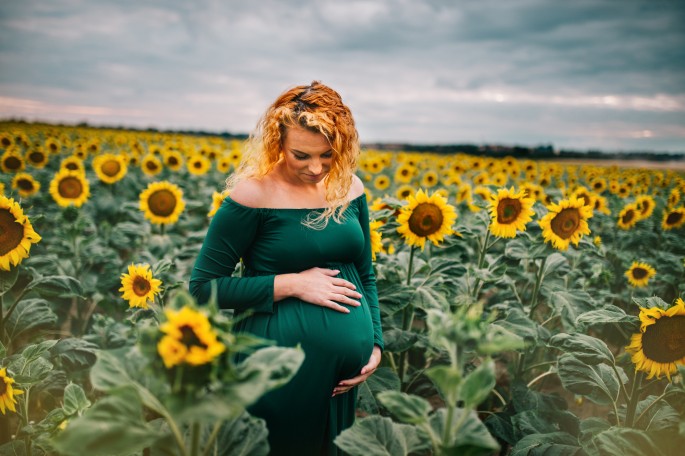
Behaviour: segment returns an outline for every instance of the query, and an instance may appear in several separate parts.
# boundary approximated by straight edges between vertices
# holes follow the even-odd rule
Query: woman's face
[[[316,184],[323,180],[330,170],[333,151],[326,137],[322,134],[298,127],[291,127],[286,129],[283,147],[285,169],[291,179],[307,184]]]

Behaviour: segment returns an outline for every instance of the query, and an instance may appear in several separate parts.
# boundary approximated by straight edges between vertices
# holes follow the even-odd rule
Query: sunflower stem
[[[639,395],[640,387],[642,382],[643,376],[642,372],[636,369],[633,381],[632,389],[627,407],[626,416],[624,424],[624,427],[633,427],[635,414],[640,394]]]
[[[21,291],[19,295],[15,300],[8,310],[8,311],[4,316],[2,321],[8,321],[11,315],[20,301],[27,292],[26,287],[25,289]]]
[[[414,312],[413,304],[410,302],[403,310],[403,314],[402,327],[403,331],[409,331],[413,322]],[[408,350],[403,351],[405,352],[400,353],[399,368],[398,374],[402,385],[404,383],[407,359],[408,354]],[[406,286],[409,286],[411,282],[413,261],[415,252],[415,246],[411,246],[410,251],[409,264],[408,262]]]
[[[619,392],[623,394],[625,400],[627,401],[629,400],[629,396],[627,390],[625,386],[621,380],[620,381],[621,377],[615,365],[612,362],[611,366],[615,373],[620,385],[620,389]]]
[[[488,249],[488,243],[491,235],[489,227],[486,230],[486,234],[480,247],[478,262],[478,269],[482,269],[483,265],[484,265],[486,252]],[[475,281],[473,289],[471,290],[473,298],[477,299],[480,290],[481,280],[479,276]],[[490,245],[494,245],[495,241]]]
[[[538,381],[548,376],[557,373],[553,370],[549,370],[539,375],[533,379],[529,382],[528,382],[527,386],[530,390],[530,387]]]
[[[206,443],[205,450],[202,452],[202,456],[208,456],[214,443],[218,436],[221,426],[225,423],[222,421],[218,421],[214,426],[210,435]]]
[[[645,414],[655,405],[660,401],[670,394],[673,393],[679,393],[679,391],[674,391],[673,390],[665,392],[658,397],[643,410],[641,414],[635,420],[635,424],[639,423]]]
[[[199,445],[200,435],[200,423],[196,421],[192,423],[191,434],[191,449],[190,456],[198,456]]]
[[[531,308],[529,314],[529,318],[533,318],[534,312],[538,304],[539,295],[541,288],[542,283],[544,276],[544,269],[547,257],[543,257],[538,270],[536,280],[535,286],[531,302]]]
[[[160,232],[161,236],[164,236],[165,234],[165,229],[166,225],[163,223],[161,224],[160,225]]]

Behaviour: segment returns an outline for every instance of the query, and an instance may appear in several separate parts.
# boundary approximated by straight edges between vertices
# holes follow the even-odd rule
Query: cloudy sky
[[[267,105],[285,89],[317,79],[337,90],[352,110],[363,142],[456,143],[492,143],[533,146],[543,144],[572,149],[685,151],[685,1],[676,0],[488,0],[470,1],[424,0],[336,1],[295,0],[115,0],[0,0],[0,118],[19,117],[24,119],[168,129],[201,129],[209,131],[250,132]]]

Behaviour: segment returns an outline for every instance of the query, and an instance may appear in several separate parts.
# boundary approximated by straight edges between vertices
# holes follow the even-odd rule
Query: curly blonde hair
[[[327,208],[316,216],[304,221],[305,225],[319,229],[323,229],[331,218],[339,223],[343,213],[349,204],[349,194],[360,151],[358,134],[352,114],[336,91],[318,81],[314,81],[310,84],[297,86],[282,93],[266,111],[247,140],[241,163],[236,170],[226,181],[226,190],[230,191],[239,182],[246,179],[265,177],[282,159],[283,143],[287,129],[293,127],[301,127],[325,136],[332,147],[332,160],[330,170],[324,179]]]

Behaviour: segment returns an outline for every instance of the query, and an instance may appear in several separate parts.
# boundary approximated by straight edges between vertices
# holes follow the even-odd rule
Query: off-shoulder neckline
[[[246,206],[233,200],[230,195],[225,198],[225,200],[241,208],[250,210],[263,211],[311,211],[324,210],[327,209],[322,207],[310,208],[280,208],[258,207],[254,207]],[[363,191],[360,195],[350,200],[350,204],[351,203],[355,202],[361,198],[366,196]]]

